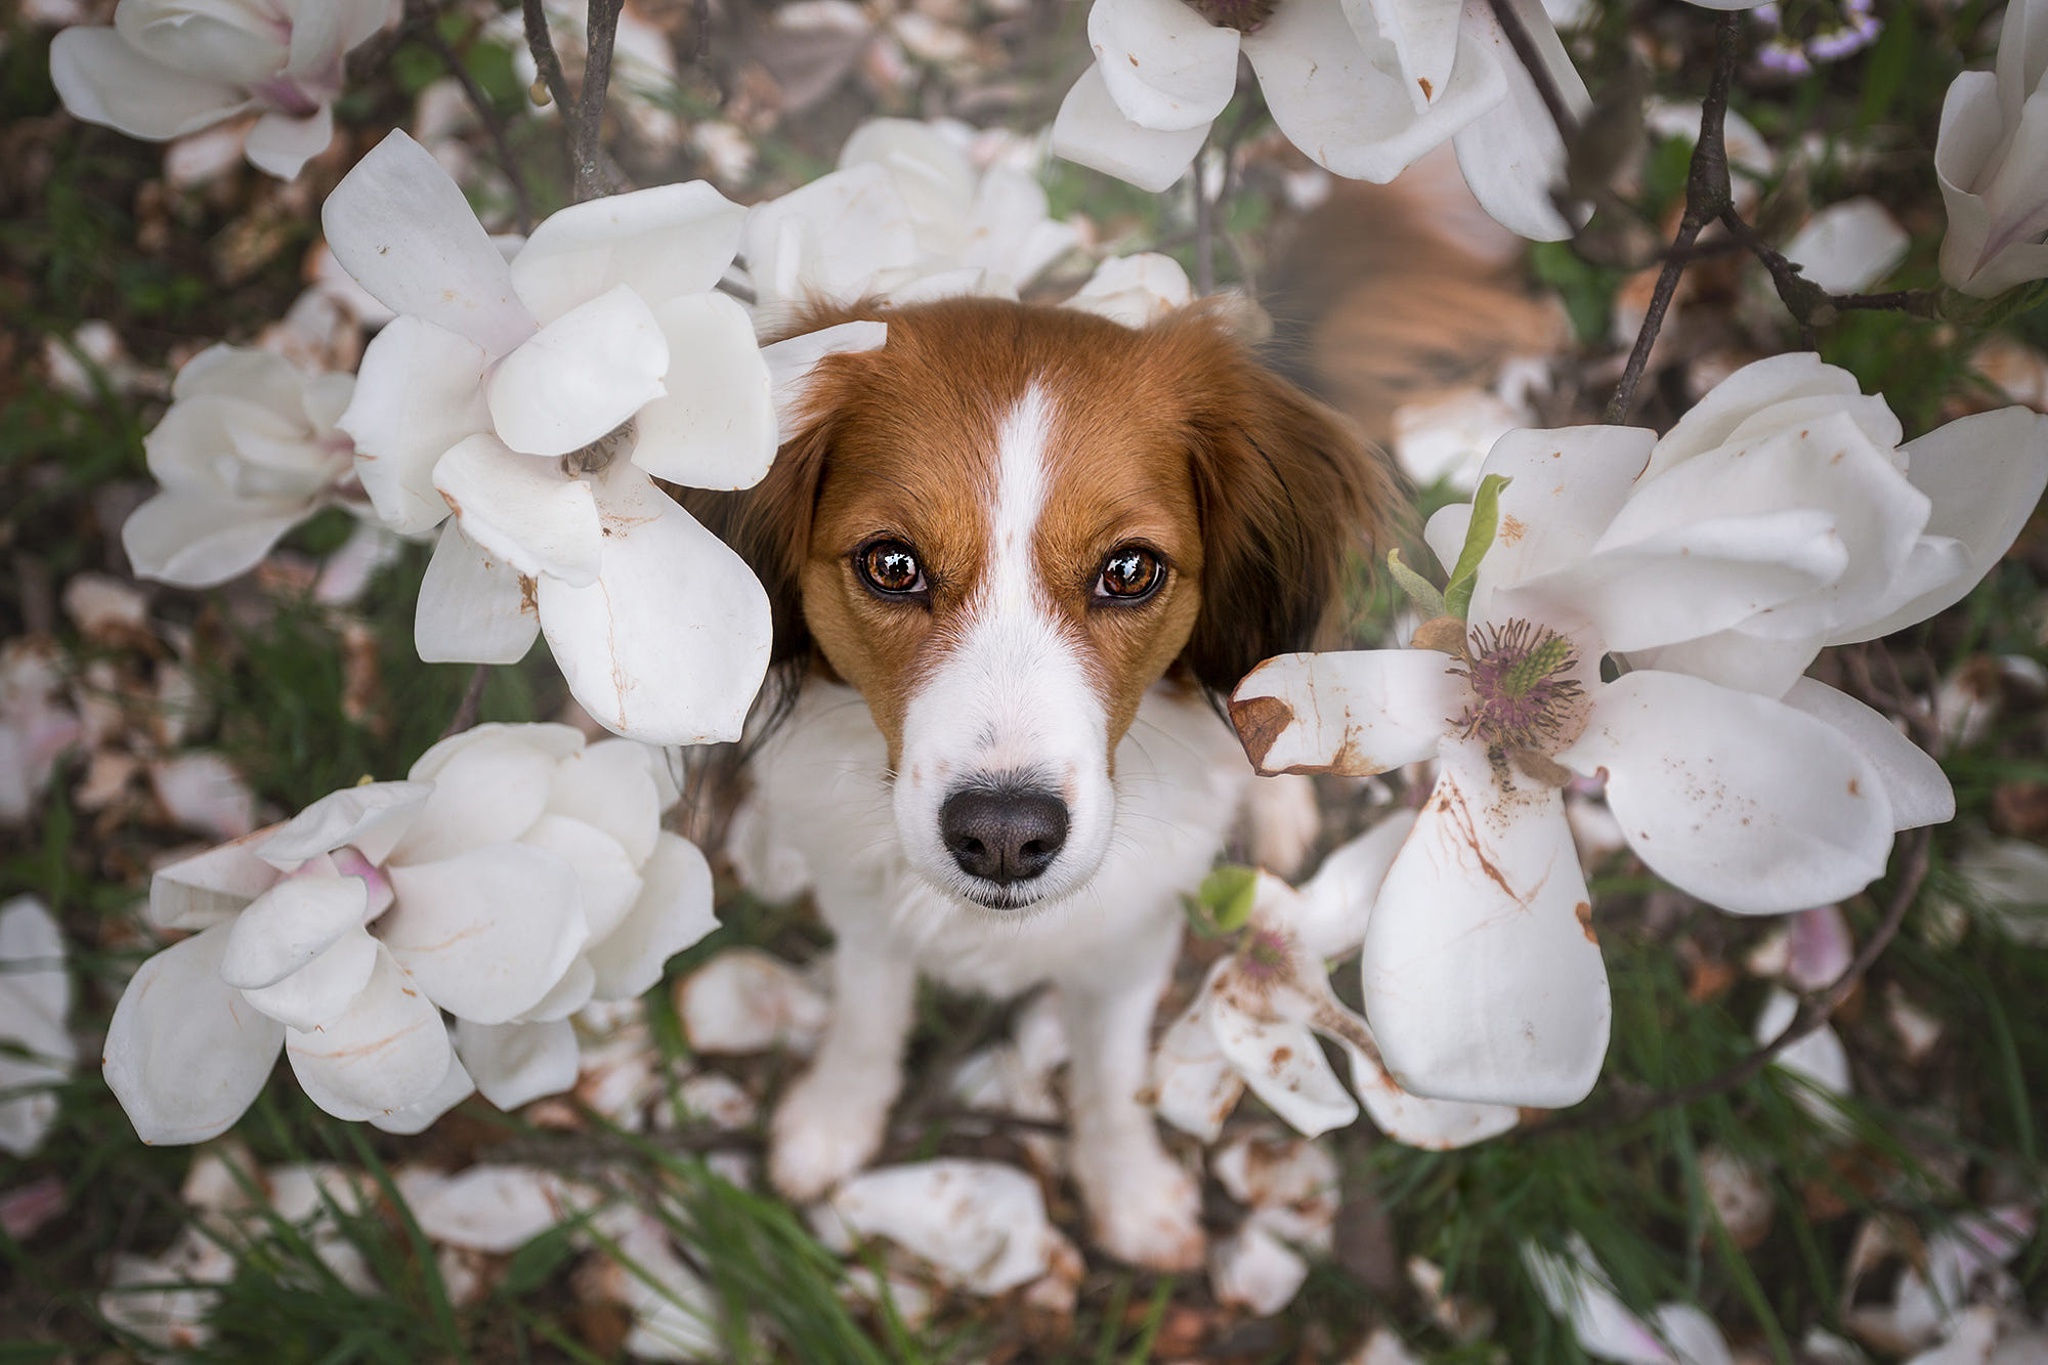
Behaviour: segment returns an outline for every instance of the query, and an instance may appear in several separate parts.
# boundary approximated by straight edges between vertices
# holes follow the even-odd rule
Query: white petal
[[[701,1053],[748,1054],[782,1048],[807,1053],[827,1019],[829,1004],[795,968],[757,949],[740,948],[723,951],[681,981],[676,992],[676,1009],[691,1047]]]
[[[257,846],[258,855],[281,871],[291,872],[309,859],[349,845],[371,863],[380,863],[404,836],[430,796],[432,788],[424,783],[392,781],[365,784],[335,792],[303,809],[298,816],[271,832]]]
[[[599,440],[666,391],[662,382],[671,360],[661,326],[644,300],[623,284],[564,313],[498,363],[488,388],[488,401],[498,436],[512,449],[531,455],[560,456]]]
[[[380,1131],[407,1136],[423,1132],[447,1112],[476,1092],[477,1087],[458,1057],[451,1052],[447,1069],[440,1083],[423,1098],[404,1108],[370,1116],[368,1122]]]
[[[1628,499],[1650,453],[1655,434],[1638,428],[1605,426],[1511,431],[1496,442],[1479,471],[1482,477],[1498,475],[1510,480],[1500,494],[1496,534],[1482,561],[1469,616],[1472,621],[1498,621],[1504,609],[1493,606],[1493,594],[1512,591],[1576,563],[1586,554]],[[1455,505],[1431,517],[1426,539],[1448,573],[1457,562],[1469,523],[1469,506]]]
[[[441,531],[420,588],[414,628],[415,649],[422,661],[515,664],[525,657],[539,633],[537,585],[509,562],[480,548],[462,532],[459,521],[450,520]]]
[[[248,501],[218,499],[166,491],[137,507],[121,525],[122,545],[137,576],[189,588],[213,587],[252,569],[288,531],[318,510],[314,502],[278,500]]]
[[[537,226],[511,264],[512,279],[521,299],[542,326],[623,284],[654,308],[678,296],[702,294],[716,286],[738,248],[747,211],[701,180],[608,196],[559,210]]]
[[[275,111],[263,114],[251,130],[245,144],[245,154],[252,165],[283,180],[295,179],[307,161],[325,151],[333,140],[334,126],[331,106],[323,103],[310,115],[298,117]]]
[[[1409,1094],[1398,1086],[1382,1064],[1347,1041],[1339,1040],[1350,1062],[1352,1083],[1375,1127],[1392,1140],[1417,1149],[1442,1151],[1455,1150],[1481,1142],[1516,1127],[1521,1112],[1513,1106],[1435,1099]]]
[[[654,744],[689,744],[736,740],[766,671],[771,641],[771,618],[766,594],[745,563],[630,465],[620,465],[598,487],[599,510],[608,532],[596,583],[578,588],[552,576],[540,581],[541,626],[572,693],[592,717],[616,733]]]
[[[255,849],[281,826],[260,830],[209,851],[160,867],[152,878],[148,916],[152,924],[162,929],[200,929],[218,923],[244,907],[279,881],[279,871],[256,855]]]
[[[1286,1000],[1289,987],[1257,992],[1233,972],[1218,976],[1205,1008],[1205,1019],[1223,1055],[1231,1062],[1253,1093],[1282,1119],[1308,1137],[1355,1121],[1359,1108],[1326,1060],[1305,1020],[1310,1008],[1306,1000]],[[1283,1015],[1275,1021],[1260,1016],[1268,1011]]]
[[[1635,667],[1691,675],[1731,689],[1772,698],[1782,698],[1816,658],[1825,641],[1818,633],[1804,637],[1766,639],[1737,628],[1645,651],[1630,657]]]
[[[477,1164],[450,1178],[410,1172],[401,1187],[422,1231],[435,1242],[498,1255],[506,1254],[571,1217],[559,1179],[547,1172],[513,1165]]]
[[[434,484],[456,513],[465,534],[478,546],[527,577],[547,575],[586,585],[596,576],[603,536],[592,484],[563,474],[556,460],[515,453],[491,435],[470,436],[446,453],[436,468]]]
[[[377,924],[383,941],[428,997],[458,1017],[498,1024],[521,1015],[541,1001],[569,967],[588,937],[577,902],[576,874],[565,858],[521,844],[487,846],[435,862],[393,867],[390,871],[398,902]]]
[[[589,947],[587,957],[596,974],[595,994],[598,999],[619,1000],[636,997],[658,982],[668,959],[706,936],[717,927],[709,865],[694,843],[663,830],[640,872],[645,884],[637,902],[615,929]]]
[[[393,959],[392,953],[379,948],[369,980],[344,1014],[316,1032],[286,1031],[286,1056],[302,1088],[319,1107],[338,1118],[357,1121],[394,1113],[422,1103],[442,1085],[453,1054],[438,1008]]]
[[[1952,786],[1936,760],[1899,731],[1889,720],[1868,706],[1814,679],[1800,678],[1783,697],[1784,704],[1819,719],[1839,732],[1868,760],[1877,773],[1889,801],[1894,828],[1900,830],[1947,822],[1954,818],[1956,805]]]
[[[1352,951],[1362,942],[1372,906],[1391,864],[1415,824],[1416,812],[1397,809],[1367,831],[1327,854],[1313,877],[1301,887],[1298,906],[1287,922],[1308,953],[1319,958],[1334,958]]]
[[[1264,661],[1241,681],[1232,696],[1230,712],[1255,768],[1262,773],[1327,772],[1356,776],[1379,774],[1433,756],[1467,699],[1464,680],[1448,672],[1452,659],[1435,651],[1418,649],[1284,655]]]
[[[1780,1051],[1771,1063],[1806,1081],[1813,1089],[1801,1090],[1797,1097],[1803,1108],[1825,1124],[1837,1128],[1845,1127],[1846,1119],[1828,1097],[1852,1094],[1851,1074],[1847,1054],[1840,1037],[1830,1025],[1824,1025]],[[1759,1045],[1773,1042],[1789,1029],[1798,1011],[1798,999],[1787,990],[1773,988],[1755,1025],[1754,1036]]]
[[[1469,37],[1489,51],[1505,78],[1506,97],[1459,129],[1454,140],[1459,166],[1475,198],[1498,223],[1531,240],[1558,241],[1573,235],[1574,225],[1557,207],[1553,197],[1565,184],[1566,150],[1552,114],[1486,0],[1467,2],[1460,37]],[[1592,111],[1591,98],[1539,0],[1517,0],[1513,7],[1552,84],[1574,116],[1583,121]],[[1589,210],[1579,207],[1573,214],[1582,219]]]
[[[570,863],[577,875],[579,901],[588,931],[588,941],[596,942],[612,932],[638,899],[643,886],[635,868],[618,841],[588,822],[551,812],[543,814],[521,837],[520,842],[555,853]]]
[[[152,790],[176,826],[214,838],[238,838],[253,830],[255,798],[241,775],[222,755],[200,751],[188,751],[147,765]]]
[[[1714,386],[1655,446],[1642,478],[1649,480],[1700,454],[1724,446],[1742,423],[1781,402],[1823,396],[1851,402],[1861,397],[1860,385],[1850,372],[1824,363],[1812,352],[1795,352],[1768,358],[1746,365]]]
[[[1184,269],[1171,256],[1148,252],[1108,258],[1099,264],[1087,282],[1063,306],[1097,314],[1130,327],[1145,327],[1193,301],[1193,289]]]
[[[1457,51],[1461,6],[1441,0],[1344,0],[1343,9],[1355,32],[1361,35],[1377,32],[1389,45],[1408,90],[1412,106],[1419,112],[1448,88]]]
[[[559,762],[551,782],[546,810],[585,821],[616,839],[634,868],[639,868],[654,851],[660,827],[661,799],[654,775],[654,765],[667,762],[662,751],[628,740],[603,740]]]
[[[770,375],[772,398],[780,442],[797,435],[806,413],[804,404],[809,382],[820,363],[830,356],[880,349],[887,341],[887,324],[878,321],[858,320],[804,333],[765,346],[760,353]]]
[[[556,763],[566,754],[547,742],[558,738],[540,726],[481,725],[434,746],[412,767],[411,781],[431,781],[435,787],[420,815],[390,857],[397,863],[414,863],[441,859],[490,845],[517,840],[543,812]],[[578,743],[568,753],[581,751],[580,737],[569,731]]]
[[[1611,1013],[1604,963],[1590,924],[1591,904],[1557,790],[1518,779],[1517,790],[1503,794],[1482,746],[1469,741],[1444,746],[1437,786],[1386,878],[1367,930],[1362,961],[1366,1013],[1395,1082],[1411,1094],[1484,1103],[1560,1107],[1576,1103],[1592,1088],[1605,1055]]]
[[[573,1024],[567,1018],[546,1023],[487,1025],[461,1019],[456,1026],[455,1046],[478,1090],[499,1109],[510,1112],[542,1096],[562,1093],[574,1087],[578,1072],[579,1049]]]
[[[1236,85],[1239,36],[1235,30],[1212,25],[1179,0],[1094,0],[1087,21],[1088,35],[1102,79],[1122,116],[1143,128],[1161,131],[1205,130],[1230,101]]]
[[[322,222],[330,249],[347,272],[384,305],[401,314],[410,314],[472,340],[491,356],[503,356],[534,333],[534,321],[518,298],[504,257],[488,238],[456,183],[433,157],[403,132],[394,130],[349,172],[322,205]]]
[[[750,487],[764,476],[777,450],[777,420],[769,369],[755,343],[753,323],[746,309],[726,294],[704,293],[670,299],[655,310],[670,358],[665,393],[639,409],[632,462],[656,477],[689,487],[727,489]]]
[[[1224,1122],[1237,1105],[1244,1089],[1243,1079],[1222,1051],[1206,1020],[1206,999],[1210,986],[1205,982],[1202,996],[1168,1028],[1161,1038],[1151,1064],[1151,1088],[1156,1097],[1154,1105],[1159,1117],[1208,1144],[1218,1139]],[[1210,981],[1228,966],[1226,961],[1211,970]]]
[[[1210,1249],[1208,1268],[1211,1290],[1220,1304],[1245,1308],[1255,1317],[1268,1317],[1280,1313],[1294,1298],[1308,1277],[1309,1263],[1255,1219],[1248,1219],[1235,1234],[1216,1242]]]
[[[1581,1349],[1595,1358],[1624,1365],[1680,1365],[1650,1325],[1628,1310],[1614,1292],[1609,1274],[1597,1263],[1581,1237],[1571,1238],[1571,1260],[1526,1242],[1520,1247],[1522,1258],[1552,1312],[1568,1322]],[[1681,1365],[1706,1365],[1705,1360],[1686,1360]]]
[[[105,1044],[103,1075],[145,1143],[178,1145],[203,1141],[224,1132],[243,1114],[267,1080],[285,1036],[283,1027],[251,1007],[220,979],[220,965],[228,943],[229,926],[218,925],[152,956],[131,979],[115,1009]]]
[[[759,321],[772,327],[783,321],[773,305],[806,305],[813,301],[851,305],[873,292],[881,275],[913,266],[917,258],[916,224],[889,168],[871,162],[832,173],[751,210],[743,231],[743,254],[756,292]]]
[[[62,1021],[70,1012],[71,990],[65,967],[66,951],[60,927],[48,909],[32,895],[19,895],[0,905],[0,989],[52,1019]],[[5,1029],[5,1020],[0,1018],[0,1029]]]
[[[413,534],[439,523],[448,513],[447,505],[433,485],[435,466],[448,450],[466,438],[489,430],[489,415],[483,397],[483,378],[489,357],[475,341],[419,317],[402,315],[385,326],[371,341],[362,356],[357,385],[338,425],[355,441],[357,477],[385,525],[402,534]]]
[[[517,1022],[545,1023],[570,1018],[592,1002],[596,978],[587,956],[579,954],[570,964],[562,976],[541,1000],[518,1016]]]
[[[242,4],[166,3],[143,0],[116,7],[115,30],[138,53],[175,70],[211,75],[236,84],[253,84],[279,73],[287,64],[289,35],[282,25],[264,21]]]
[[[175,71],[139,53],[111,29],[73,25],[56,34],[50,45],[50,76],[67,110],[76,118],[148,140],[167,140],[214,124],[247,107],[245,94],[230,83]]]
[[[286,878],[250,904],[233,922],[221,968],[222,980],[244,991],[268,986],[298,971],[351,930],[361,930],[368,904],[367,888],[361,877],[312,874]]]
[[[1557,760],[1579,773],[1607,770],[1606,798],[1633,850],[1652,870],[1684,891],[1737,914],[1781,913],[1846,899],[1883,874],[1893,837],[1892,813],[1878,771],[1839,731],[1784,704],[1677,674],[1642,670],[1599,689],[1586,732]]]
[[[1161,193],[1177,182],[1193,161],[1209,133],[1207,124],[1168,132],[1142,127],[1129,120],[1115,104],[1099,66],[1092,66],[1082,74],[1064,98],[1052,127],[1052,150],[1062,158],[1114,176],[1150,193]]]
[[[827,1199],[826,1216],[836,1221],[840,1240],[847,1235],[889,1238],[933,1266],[943,1280],[971,1293],[998,1295],[1039,1277],[1047,1270],[1051,1236],[1039,1185],[1022,1171],[993,1162],[948,1158],[866,1172],[847,1180]]]
[[[1800,268],[1804,277],[1825,290],[1838,293],[1857,293],[1870,289],[1902,261],[1910,245],[1910,236],[1878,201],[1865,195],[1833,204],[1815,214],[1783,248],[1783,254]]]
[[[323,1029],[341,1019],[364,989],[373,974],[380,950],[376,941],[357,927],[341,936],[293,973],[263,988],[243,990],[244,1000],[294,1031]]]

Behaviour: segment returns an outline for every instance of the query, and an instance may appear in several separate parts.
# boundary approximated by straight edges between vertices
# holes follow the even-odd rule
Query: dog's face
[[[1351,438],[1326,414],[1256,366],[1214,321],[1198,316],[1140,332],[1075,311],[963,300],[888,311],[886,347],[825,362],[806,393],[806,421],[760,489],[743,496],[725,527],[779,599],[778,654],[813,650],[865,699],[889,746],[897,833],[913,867],[938,888],[988,909],[1015,909],[1070,894],[1094,875],[1116,824],[1113,758],[1146,689],[1180,661],[1204,684],[1225,689],[1266,654],[1304,647],[1369,506],[1377,475]]]

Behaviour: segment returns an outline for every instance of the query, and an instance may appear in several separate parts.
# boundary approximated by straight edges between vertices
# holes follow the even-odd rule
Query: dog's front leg
[[[1089,1212],[1094,1239],[1105,1251],[1129,1263],[1159,1270],[1184,1270],[1200,1266],[1204,1252],[1199,1186],[1162,1146],[1150,1108],[1139,1098],[1148,1081],[1150,1025],[1166,972],[1139,972],[1140,979],[1115,982],[1060,982],[1062,1010],[1070,1041],[1069,1100],[1072,1125],[1071,1160],[1075,1178]]]
[[[812,1067],[778,1104],[771,1126],[770,1176],[777,1189],[793,1200],[807,1202],[821,1196],[872,1158],[882,1143],[889,1109],[901,1085],[901,1056],[914,1005],[916,970],[907,954],[892,952],[890,943],[864,942],[856,935],[842,934],[833,956],[833,997],[829,1020]]]

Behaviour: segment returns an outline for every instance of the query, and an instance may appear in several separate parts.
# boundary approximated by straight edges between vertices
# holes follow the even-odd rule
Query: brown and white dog
[[[1181,939],[1181,899],[1209,869],[1254,784],[1291,783],[1252,810],[1271,859],[1298,858],[1316,833],[1313,800],[1297,779],[1256,779],[1213,701],[1263,657],[1307,647],[1371,521],[1389,505],[1386,478],[1345,422],[1263,368],[1218,316],[1198,308],[1141,330],[1058,307],[965,298],[893,309],[820,313],[811,327],[871,315],[889,324],[885,347],[826,360],[807,386],[800,428],[759,487],[707,504],[706,516],[755,567],[777,608],[776,658],[805,671],[800,691],[748,761],[754,788],[735,860],[744,870],[768,848],[799,859],[835,936],[832,1019],[810,1070],[773,1116],[771,1178],[791,1198],[814,1199],[871,1158],[882,1141],[919,974],[1002,997],[1055,983],[1069,1038],[1073,1170],[1101,1247],[1128,1262],[1169,1269],[1200,1262],[1198,1187],[1163,1149],[1143,1100],[1151,1019]]]

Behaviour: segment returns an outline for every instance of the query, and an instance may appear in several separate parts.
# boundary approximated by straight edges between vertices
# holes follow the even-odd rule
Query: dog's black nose
[[[1063,845],[1069,828],[1065,803],[1052,793],[1030,788],[969,788],[952,794],[942,805],[939,816],[941,838],[961,869],[975,877],[1005,885],[1038,877],[1053,861]]]

